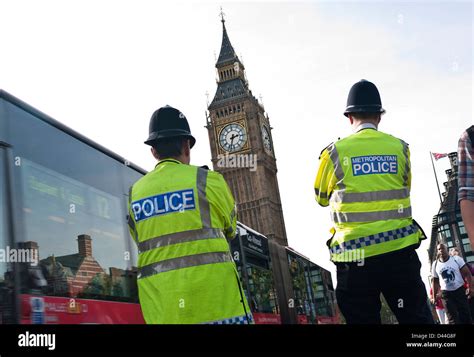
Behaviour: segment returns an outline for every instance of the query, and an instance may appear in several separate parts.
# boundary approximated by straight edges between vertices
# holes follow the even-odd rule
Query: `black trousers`
[[[428,303],[428,299],[425,287],[420,275],[421,264],[413,247],[409,247],[399,251],[369,258],[360,263],[336,263],[337,269],[337,279],[336,296],[338,305],[348,324],[381,324],[380,311],[381,307],[380,294],[384,296],[389,306],[400,324],[434,324],[434,320]]]
[[[474,324],[474,297],[471,297],[469,300],[469,304],[470,308],[471,316],[472,323]]]
[[[466,291],[462,285],[458,290],[450,291],[442,290],[442,298],[445,308],[449,324],[472,324],[471,314],[469,306],[469,302],[465,292]]]

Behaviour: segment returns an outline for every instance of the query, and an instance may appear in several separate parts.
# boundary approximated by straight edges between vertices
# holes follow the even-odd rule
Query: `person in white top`
[[[436,298],[440,296],[446,309],[446,313],[448,318],[449,324],[472,324],[468,301],[468,297],[471,298],[474,294],[474,288],[472,284],[472,276],[468,267],[462,258],[456,255],[450,257],[446,245],[441,243],[437,247],[437,259],[433,262],[432,269],[433,303]],[[467,289],[464,288],[464,279],[467,283]]]

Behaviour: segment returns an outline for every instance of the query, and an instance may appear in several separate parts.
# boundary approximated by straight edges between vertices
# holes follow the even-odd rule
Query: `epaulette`
[[[333,142],[332,142],[328,145],[322,150],[321,151],[318,159],[320,159],[323,152],[332,145],[335,143]]]

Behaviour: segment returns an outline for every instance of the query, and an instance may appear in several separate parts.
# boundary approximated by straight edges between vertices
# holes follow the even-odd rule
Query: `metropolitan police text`
[[[368,156],[360,156],[351,158],[353,173],[354,176],[364,175],[371,174],[398,174],[398,164],[396,155],[370,155]]]

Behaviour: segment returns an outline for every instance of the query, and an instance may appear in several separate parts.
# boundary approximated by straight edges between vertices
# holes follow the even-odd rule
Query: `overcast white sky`
[[[457,141],[462,131],[473,123],[473,2],[387,1],[357,2],[230,2],[86,1],[8,1],[0,0],[0,87],[42,111],[148,170],[153,169],[154,161],[143,142],[147,136],[149,118],[154,110],[166,104],[178,107],[187,117],[198,143],[192,153],[192,162],[197,165],[210,164],[210,152],[207,132],[205,128],[206,90],[212,99],[216,88],[215,55],[219,55],[222,33],[219,12],[222,4],[230,40],[246,67],[250,88],[256,96],[261,94],[272,124],[279,180],[289,245],[335,273],[325,245],[331,225],[329,210],[318,207],[313,198],[313,185],[320,151],[331,142],[352,132],[343,114],[350,85],[363,78],[373,81],[379,88],[386,113],[379,128],[410,143],[412,158],[412,203],[414,217],[430,235],[432,216],[438,212],[439,200],[428,151],[446,152],[457,151]],[[425,281],[429,271],[425,243],[417,250],[422,261]],[[441,187],[449,164],[446,158],[436,162]]]

